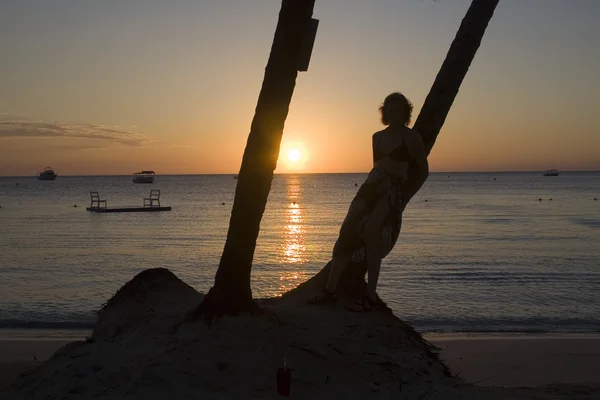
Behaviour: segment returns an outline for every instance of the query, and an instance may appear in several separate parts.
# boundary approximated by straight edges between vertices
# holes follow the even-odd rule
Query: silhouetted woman
[[[356,302],[346,307],[353,311],[370,311],[376,301],[376,288],[382,259],[390,252],[400,233],[403,212],[405,207],[402,194],[404,185],[407,180],[409,169],[422,169],[420,176],[427,176],[428,164],[421,136],[407,126],[410,122],[413,108],[411,103],[402,93],[392,93],[386,97],[380,109],[382,123],[388,127],[373,134],[373,168],[352,201],[333,250],[332,265],[324,291],[308,302],[316,304],[324,304],[335,302],[335,291],[342,272],[351,261],[361,263],[366,258],[368,270],[368,280],[366,294]]]

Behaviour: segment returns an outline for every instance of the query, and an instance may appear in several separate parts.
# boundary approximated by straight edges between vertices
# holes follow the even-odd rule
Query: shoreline
[[[600,339],[600,332],[520,332],[516,331],[512,332],[506,331],[501,332],[419,332],[427,341],[436,341],[471,340],[488,340],[517,339]]]
[[[57,340],[61,341],[65,340],[69,340],[73,341],[78,340],[83,340],[92,333],[92,329],[50,329],[28,328],[0,328],[0,341],[27,340],[39,340],[46,341]]]
[[[550,332],[509,331],[493,332],[470,331],[452,332],[424,332],[416,331],[426,340],[432,342],[439,341],[470,340],[490,340],[513,339],[600,339],[600,332],[564,332],[560,331]],[[0,341],[14,341],[37,340],[46,341],[83,340],[92,334],[92,329],[74,329],[30,328],[0,328]]]

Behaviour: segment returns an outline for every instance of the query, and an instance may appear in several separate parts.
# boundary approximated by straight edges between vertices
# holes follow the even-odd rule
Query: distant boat
[[[55,180],[58,175],[54,173],[53,169],[50,167],[46,167],[43,171],[38,174],[37,179],[40,180]]]
[[[544,171],[543,176],[559,176],[559,171],[556,169],[551,169]]]
[[[154,182],[155,172],[153,171],[139,171],[141,172],[134,173],[133,183],[152,183]]]

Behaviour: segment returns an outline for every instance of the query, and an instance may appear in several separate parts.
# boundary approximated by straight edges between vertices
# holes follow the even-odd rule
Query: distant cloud
[[[50,147],[53,149],[66,150],[78,150],[95,149],[99,149],[106,148],[105,146],[97,145],[88,145],[81,143],[83,144],[77,145],[78,144],[70,145],[62,145],[54,146]]]
[[[139,146],[150,143],[150,139],[145,135],[118,127],[88,124],[70,124],[57,122],[28,120],[24,119],[7,119],[0,116],[0,138],[74,138],[103,140],[129,146]]]

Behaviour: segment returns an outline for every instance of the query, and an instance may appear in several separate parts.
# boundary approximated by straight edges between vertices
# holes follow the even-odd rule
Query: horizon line
[[[497,171],[433,171],[429,174],[457,174],[476,173],[485,174],[497,173],[501,174],[510,173],[541,173],[544,171],[536,170],[514,170],[512,171],[501,170]],[[275,172],[274,175],[345,175],[368,174],[368,171],[362,171],[358,172]],[[158,176],[217,176],[221,175],[226,176],[231,176],[238,175],[239,171],[234,173],[178,173],[156,174]],[[109,176],[122,177],[134,175],[134,173],[129,174],[74,174],[56,175],[59,177],[104,177]],[[0,178],[37,178],[37,175],[0,175]],[[558,172],[600,172],[600,170],[587,170],[561,170]]]

